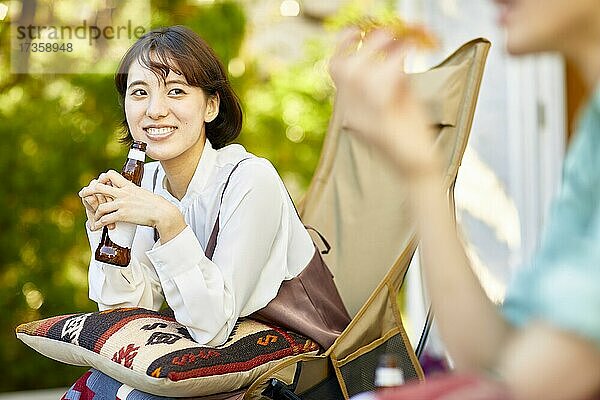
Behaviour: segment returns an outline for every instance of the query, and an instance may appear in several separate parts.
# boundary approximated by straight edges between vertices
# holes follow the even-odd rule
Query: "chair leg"
[[[273,400],[303,400],[283,383],[277,379],[273,378],[269,382],[268,386],[262,394]]]

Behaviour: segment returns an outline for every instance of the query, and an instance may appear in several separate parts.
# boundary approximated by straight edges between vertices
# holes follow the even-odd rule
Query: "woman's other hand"
[[[343,114],[343,124],[352,134],[377,148],[398,167],[400,173],[407,178],[437,171],[439,162],[434,151],[434,133],[427,120],[425,111],[410,89],[408,80],[403,68],[407,48],[411,43],[407,40],[395,39],[383,29],[379,29],[362,38],[359,30],[348,30],[343,35],[330,62],[330,74],[337,88],[336,105]]]
[[[98,230],[95,226],[97,221],[95,215],[98,208],[101,204],[113,200],[100,193],[96,193],[87,195],[83,193],[90,193],[91,188],[95,187],[97,183],[110,184],[109,180],[105,173],[103,173],[96,179],[91,180],[89,184],[80,190],[78,194],[81,199],[85,209],[88,222],[88,228],[93,231]],[[113,229],[115,225],[113,224],[107,224],[108,229]]]
[[[165,243],[177,235],[185,228],[186,224],[178,208],[167,200],[129,181],[116,171],[111,170],[102,175],[107,179],[104,183],[99,180],[82,189],[80,193],[85,205],[85,198],[97,198],[101,195],[107,200],[97,205],[94,212],[94,205],[86,206],[86,212],[92,226],[92,219],[94,224],[90,229],[99,229],[103,226],[113,225],[117,222],[124,222],[153,227],[159,231],[161,242]]]

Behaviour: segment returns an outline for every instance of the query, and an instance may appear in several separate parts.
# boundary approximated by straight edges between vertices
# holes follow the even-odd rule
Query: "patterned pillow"
[[[304,336],[247,318],[240,319],[226,343],[217,347],[201,346],[192,340],[186,328],[174,320],[172,313],[152,311],[140,308],[121,308],[99,312],[59,316],[23,324],[16,328],[17,337],[30,347],[44,355],[67,364],[93,367],[130,386],[149,393],[165,396],[198,396],[233,391],[249,385],[275,363],[298,354],[319,351],[319,345]]]

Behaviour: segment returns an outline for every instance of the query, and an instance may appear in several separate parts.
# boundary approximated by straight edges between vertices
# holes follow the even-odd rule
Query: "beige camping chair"
[[[299,210],[305,224],[316,227],[331,245],[331,251],[324,257],[334,276],[342,298],[353,320],[327,352],[321,355],[303,355],[279,364],[260,377],[243,396],[248,399],[261,398],[263,391],[275,378],[285,385],[296,386],[295,391],[302,399],[342,399],[373,388],[375,365],[380,354],[391,351],[399,355],[406,379],[423,379],[423,374],[404,330],[397,302],[397,295],[417,244],[413,222],[407,209],[405,187],[378,153],[350,135],[344,125],[343,110],[335,110],[324,145],[319,165]],[[486,58],[491,42],[480,38],[466,43],[437,66],[423,73],[409,75],[415,92],[424,100],[439,131],[437,143],[446,161],[444,188],[448,190],[450,207],[454,207],[454,184],[469,135]]]
[[[202,400],[281,399],[294,399],[295,393],[305,400],[329,400],[342,399],[373,388],[375,364],[382,353],[392,352],[399,355],[405,378],[410,380],[423,379],[423,374],[404,330],[397,302],[398,293],[417,244],[413,222],[406,201],[406,188],[377,151],[356,140],[344,123],[344,110],[337,108],[334,113],[323,148],[321,159],[306,196],[299,209],[303,222],[320,230],[331,245],[331,251],[323,257],[335,276],[335,282],[353,320],[328,350],[319,355],[315,351],[285,358],[281,361],[262,365],[267,369],[251,385],[229,393],[223,393],[197,398]],[[476,39],[465,44],[440,64],[423,73],[409,75],[416,93],[422,97],[438,130],[437,145],[445,160],[445,176],[442,187],[447,191],[450,208],[454,208],[453,190],[458,170],[468,139],[486,58],[490,45],[486,39]],[[16,329],[21,338],[33,338],[27,343],[43,354],[56,359],[72,343],[71,333],[65,333],[64,324],[60,336],[47,334],[67,318],[79,320],[77,329],[84,329],[80,317],[71,315],[23,324]],[[248,377],[219,373],[224,382],[210,382],[217,389],[245,387]],[[64,362],[89,366],[88,357],[96,357],[96,353],[83,348],[87,353],[69,353]],[[116,374],[118,364],[104,358],[95,361]],[[110,333],[118,324],[108,324]],[[165,391],[172,387],[165,382]],[[101,338],[108,340],[104,330]],[[289,344],[301,345],[293,340]],[[137,311],[128,309],[119,312]]]

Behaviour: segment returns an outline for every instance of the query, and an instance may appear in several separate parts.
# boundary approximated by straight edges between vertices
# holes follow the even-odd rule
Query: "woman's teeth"
[[[148,128],[146,129],[148,133],[148,134],[157,136],[169,134],[170,133],[176,129],[175,127],[163,127],[159,128]]]

